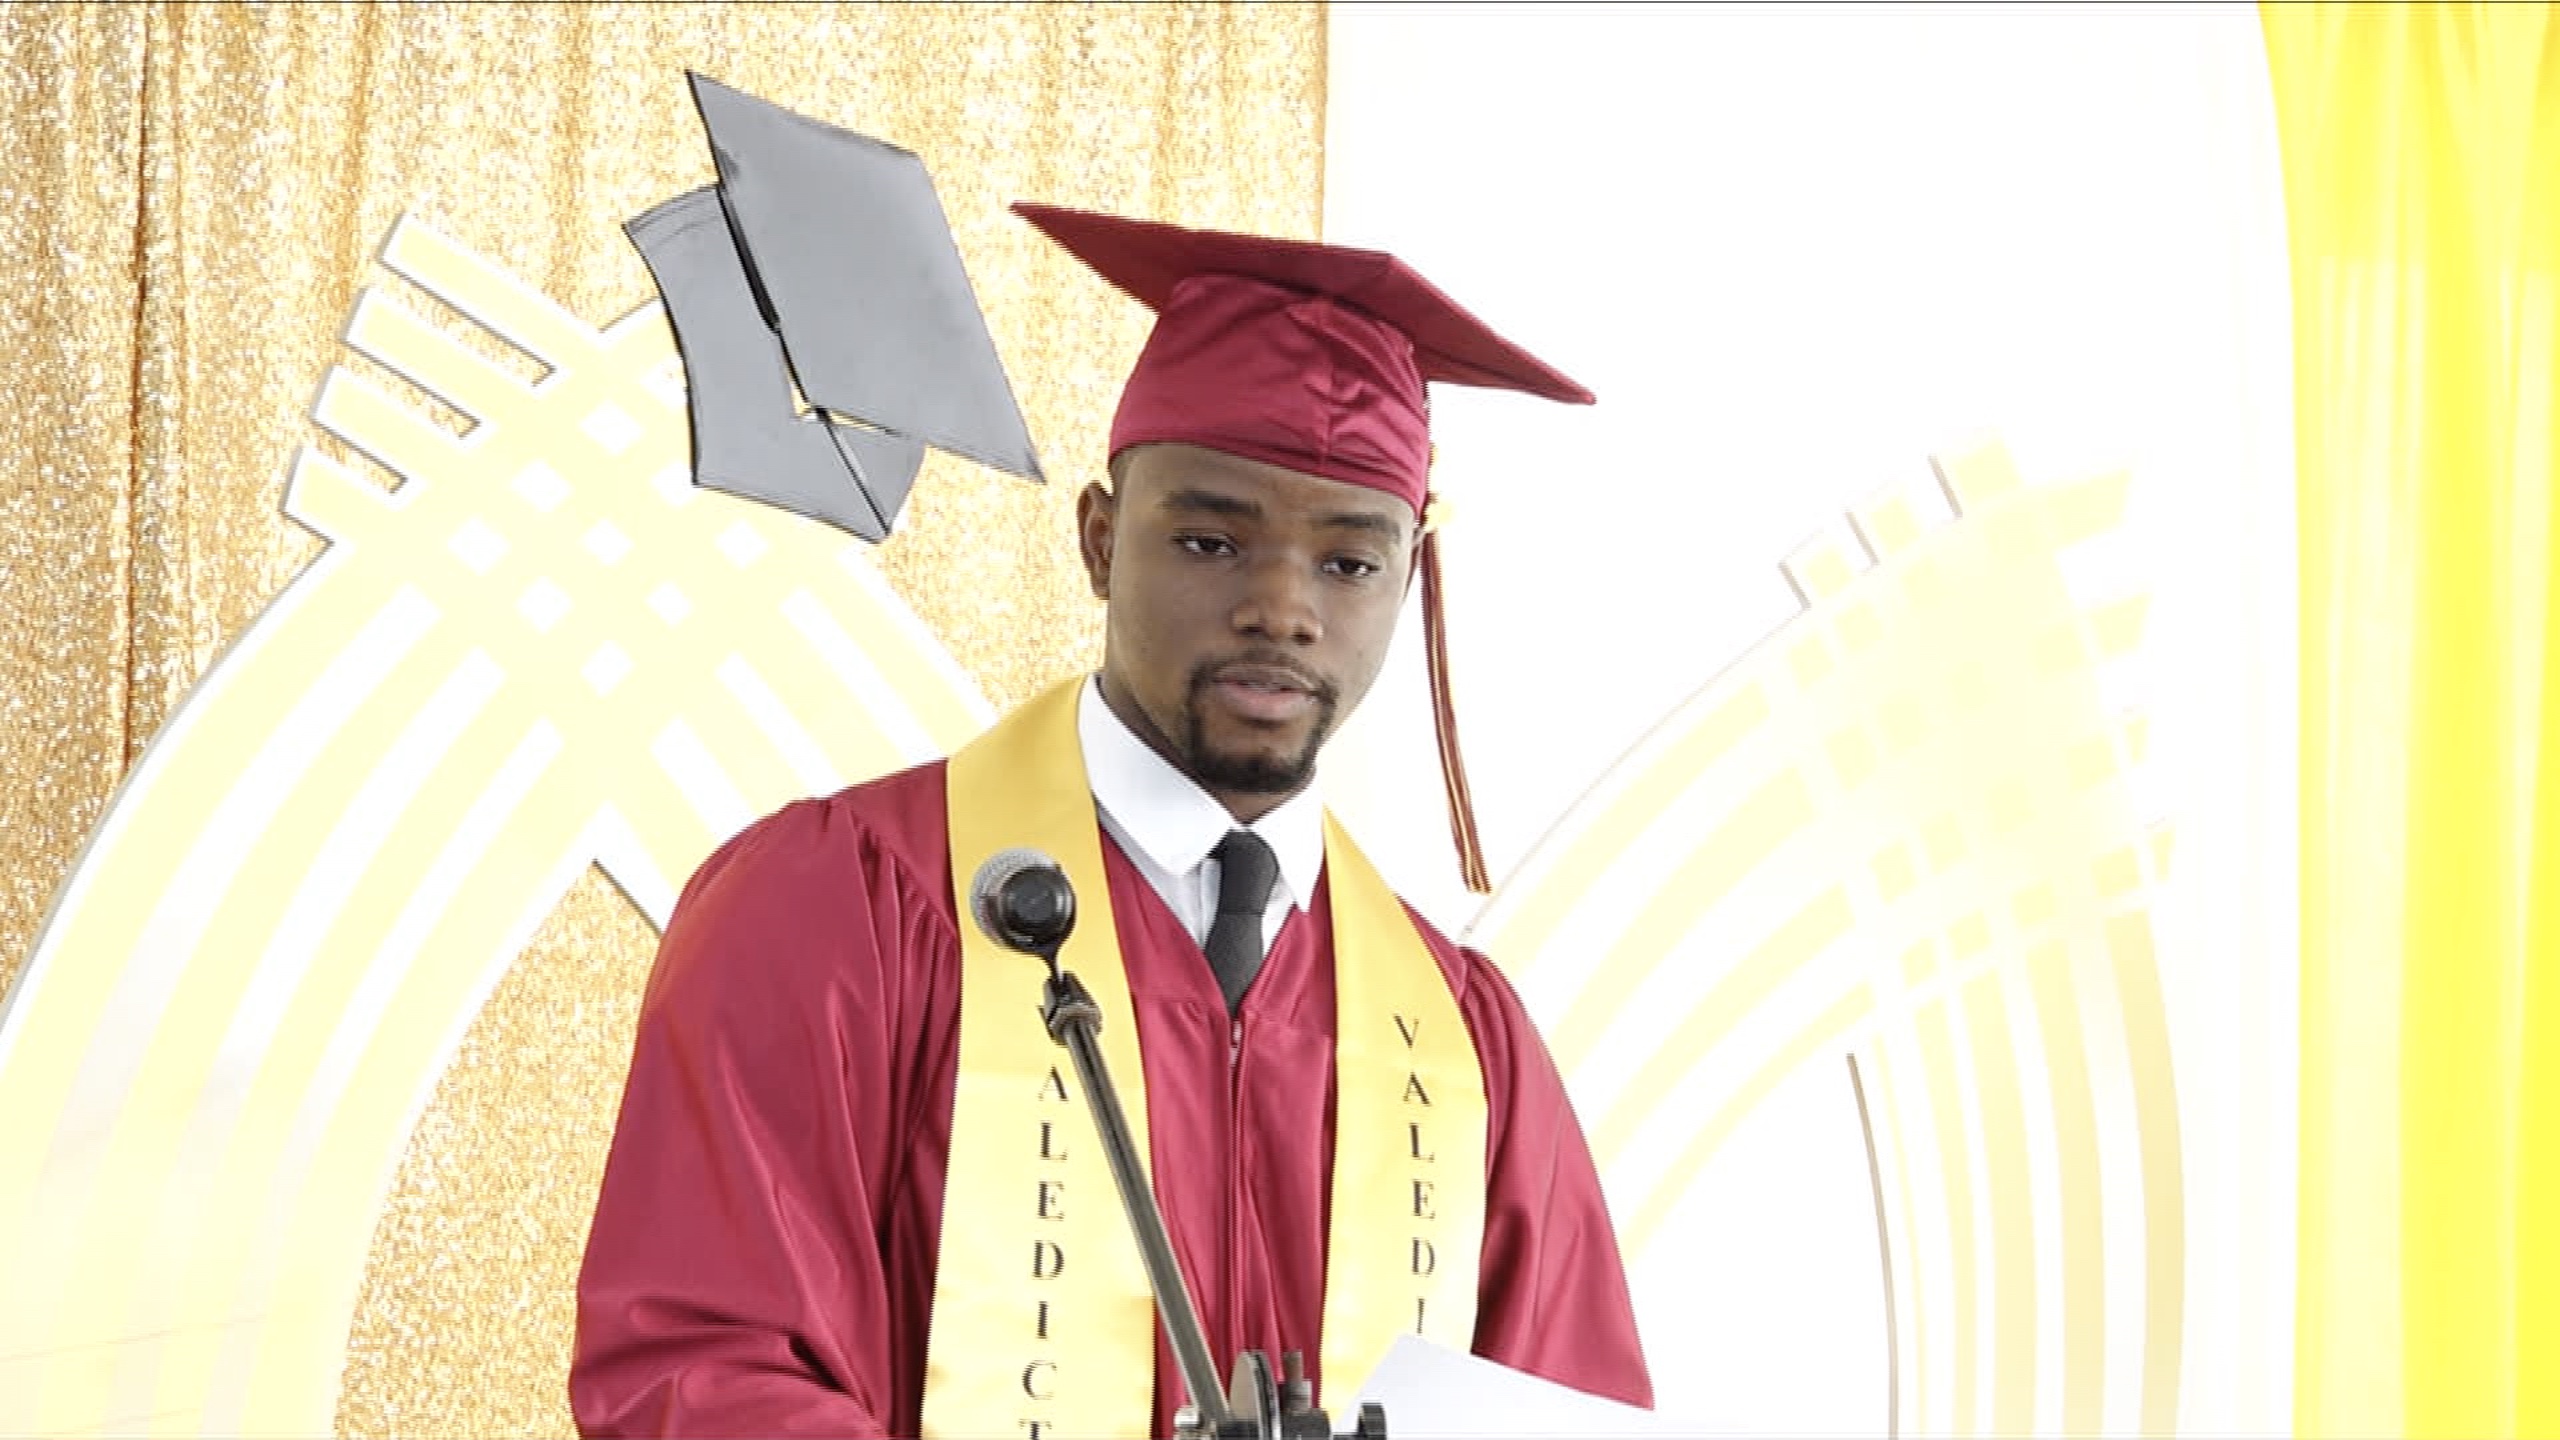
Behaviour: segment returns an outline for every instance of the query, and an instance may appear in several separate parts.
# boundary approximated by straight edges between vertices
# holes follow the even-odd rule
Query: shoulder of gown
[[[886,1434],[906,1404],[898,1293],[872,1237],[890,1219],[911,1164],[918,1113],[940,1099],[919,1078],[932,1072],[933,1015],[949,1005],[958,944],[948,881],[942,767],[937,763],[783,809],[747,827],[696,869],[667,927],[643,1002],[625,1094],[580,1275],[570,1386],[573,1414],[584,1434]]]

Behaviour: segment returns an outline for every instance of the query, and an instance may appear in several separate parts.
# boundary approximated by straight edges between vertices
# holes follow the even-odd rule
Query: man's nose
[[[1317,607],[1317,576],[1309,565],[1296,558],[1275,556],[1259,560],[1246,570],[1244,589],[1233,618],[1237,630],[1286,644],[1310,644],[1323,636],[1322,617]]]

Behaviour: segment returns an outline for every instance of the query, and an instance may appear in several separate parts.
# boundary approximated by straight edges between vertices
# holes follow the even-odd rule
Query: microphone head
[[[972,916],[985,934],[1008,949],[1051,960],[1073,929],[1076,908],[1073,889],[1062,867],[1053,858],[1036,849],[1014,847],[989,857],[976,871],[970,891]]]

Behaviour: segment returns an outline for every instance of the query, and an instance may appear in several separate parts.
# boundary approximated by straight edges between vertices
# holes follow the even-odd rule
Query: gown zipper
[[[1241,1299],[1243,1242],[1240,1232],[1243,1185],[1241,1106],[1241,1046],[1244,1027],[1240,1016],[1231,1017],[1229,1028],[1228,1153],[1226,1249],[1227,1273],[1223,1310],[1226,1318],[1226,1344],[1224,1356],[1230,1364],[1241,1343],[1243,1327]]]

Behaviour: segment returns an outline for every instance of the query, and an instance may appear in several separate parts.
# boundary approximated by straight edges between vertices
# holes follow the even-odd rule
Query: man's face
[[[1320,744],[1365,695],[1383,662],[1412,571],[1415,517],[1403,501],[1384,493],[1183,443],[1134,447],[1119,458],[1115,490],[1089,487],[1078,503],[1081,547],[1096,593],[1107,602],[1103,697],[1136,734],[1246,822],[1258,817],[1307,784]]]

